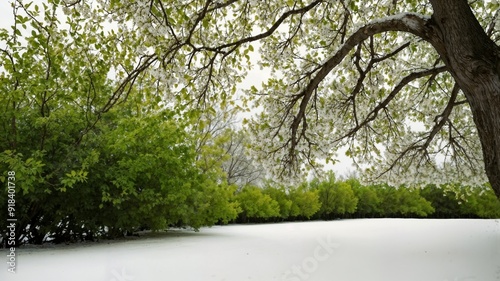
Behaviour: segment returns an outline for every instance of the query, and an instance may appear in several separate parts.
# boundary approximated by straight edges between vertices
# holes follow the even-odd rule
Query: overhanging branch
[[[306,110],[309,102],[315,90],[331,71],[342,62],[347,55],[358,45],[373,35],[393,31],[407,32],[415,35],[425,40],[429,39],[428,35],[429,31],[427,25],[429,18],[424,16],[410,13],[404,13],[372,22],[360,28],[350,36],[335,54],[327,60],[323,64],[319,69],[316,74],[307,85],[297,96],[301,99],[298,112],[291,126],[291,152],[292,154],[300,139],[299,130],[300,124],[304,122],[306,114]],[[402,83],[401,87],[407,84]],[[424,76],[429,74],[423,73]],[[387,103],[391,100],[390,98]]]

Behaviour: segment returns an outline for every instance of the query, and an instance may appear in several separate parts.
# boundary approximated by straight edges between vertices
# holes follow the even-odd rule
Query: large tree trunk
[[[431,40],[459,86],[463,91],[470,105],[482,147],[486,173],[496,196],[500,199],[500,49],[487,35],[473,14],[466,0],[430,0],[434,11],[433,18],[433,27],[436,31],[435,40]]]

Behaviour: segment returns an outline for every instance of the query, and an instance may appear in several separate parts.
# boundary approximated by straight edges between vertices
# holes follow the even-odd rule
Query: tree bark
[[[449,69],[452,75],[464,93],[469,103],[482,147],[485,168],[486,174],[496,195],[500,200],[500,49],[487,35],[473,14],[466,0],[430,0],[434,13],[432,17],[432,26],[435,30],[435,40],[430,40]]]

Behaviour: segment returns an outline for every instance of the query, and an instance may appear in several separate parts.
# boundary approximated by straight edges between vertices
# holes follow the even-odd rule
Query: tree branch
[[[319,4],[323,2],[322,0],[316,0],[308,5],[301,8],[288,11],[282,14],[278,20],[266,31],[257,35],[252,36],[248,37],[229,43],[225,44],[215,47],[203,47],[199,50],[207,50],[216,52],[220,52],[221,50],[229,48],[251,42],[256,41],[268,37],[274,33],[281,25],[286,19],[292,15],[301,14],[307,13],[309,11]]]
[[[431,75],[435,75],[442,72],[446,71],[446,67],[442,66],[442,67],[435,68],[418,72],[411,73],[402,79],[395,88],[391,91],[387,97],[370,111],[367,116],[362,122],[358,124],[348,132],[339,138],[334,141],[337,142],[345,138],[352,137],[362,128],[364,127],[372,121],[376,119],[380,111],[386,108],[388,104],[392,101],[403,88],[413,81],[420,78]]]
[[[337,65],[341,63],[351,50],[368,38],[376,34],[392,31],[408,32],[423,38],[424,40],[430,38],[426,35],[429,31],[426,23],[430,18],[415,14],[406,13],[385,18],[381,20],[370,23],[360,28],[350,36],[335,54],[323,64],[314,77],[302,91],[299,95],[302,99],[300,104],[299,111],[295,117],[291,127],[291,152],[295,149],[299,140],[298,129],[301,123],[304,121],[308,104],[314,91],[325,78]]]

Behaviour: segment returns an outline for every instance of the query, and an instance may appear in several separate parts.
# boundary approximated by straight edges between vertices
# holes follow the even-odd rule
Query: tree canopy
[[[116,1],[50,0],[44,8],[15,1],[16,10],[25,10],[13,35],[31,18],[39,18],[35,23],[35,32],[52,39],[58,36],[66,38],[60,45],[45,43],[47,53],[56,53],[58,48],[71,47],[95,63],[107,64],[106,74],[119,82],[99,96],[103,105],[95,109],[105,112],[113,105],[128,99],[132,87],[148,84],[156,86],[155,99],[164,106],[182,106],[210,111],[220,104],[258,110],[259,114],[245,123],[253,132],[256,155],[273,171],[293,174],[308,167],[317,167],[320,159],[335,161],[337,148],[347,146],[347,151],[368,178],[395,183],[405,182],[414,184],[456,181],[477,185],[489,181],[500,196],[498,137],[499,133],[498,62],[498,1],[363,1],[349,0],[235,1],[160,1],[156,0]],[[237,89],[252,67],[259,67],[269,76],[262,85],[254,85],[243,91]],[[42,19],[47,12],[66,15],[67,26],[57,29]],[[95,75],[96,69],[88,68],[87,73]],[[2,39],[10,38],[5,31]]]

